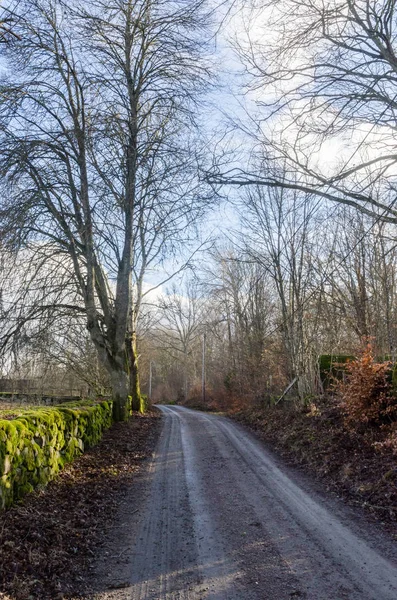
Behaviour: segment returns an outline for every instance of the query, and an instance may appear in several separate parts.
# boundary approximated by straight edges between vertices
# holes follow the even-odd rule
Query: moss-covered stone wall
[[[59,471],[67,463],[100,440],[104,430],[112,424],[112,402],[105,401],[100,403],[88,405],[84,402],[65,404],[59,407],[33,409],[12,420],[2,420],[0,415],[0,509],[10,506],[28,492],[41,485],[46,485]]]
[[[356,357],[352,355],[338,355],[320,355],[319,360],[320,375],[324,388],[326,389],[336,381],[342,379],[345,371],[344,365],[348,362],[356,359]]]

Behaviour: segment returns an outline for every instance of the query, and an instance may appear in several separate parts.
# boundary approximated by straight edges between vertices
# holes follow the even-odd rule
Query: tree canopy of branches
[[[248,110],[250,120],[243,127],[254,140],[255,148],[245,167],[215,169],[211,178],[213,182],[246,185],[256,184],[300,190],[305,193],[314,193],[320,198],[337,201],[356,208],[368,215],[397,224],[395,185],[397,157],[395,150],[397,53],[396,43],[397,19],[395,2],[388,0],[376,2],[369,0],[265,0],[260,2],[252,2],[250,12],[246,15],[245,32],[236,37],[235,46],[246,69],[246,90],[251,100]]]
[[[143,277],[147,269],[156,265],[180,242],[182,231],[204,211],[206,196],[197,189],[194,173],[194,122],[196,97],[207,85],[209,69],[206,57],[207,21],[204,2],[180,0],[91,0],[85,1],[25,0],[18,3],[14,11],[5,9],[4,19],[13,16],[15,35],[2,50],[7,70],[1,81],[0,126],[0,172],[2,179],[0,225],[2,246],[12,250],[24,250],[27,261],[38,251],[58,260],[51,260],[53,278],[40,283],[42,298],[66,279],[72,283],[74,302],[51,303],[51,311],[64,310],[66,305],[85,315],[85,323],[102,363],[109,372],[115,404],[115,418],[125,419],[128,393],[132,395],[135,408],[139,408],[140,397],[137,371],[136,324],[141,302]],[[37,296],[34,309],[20,318],[47,311],[46,303]],[[27,268],[30,278],[41,271]]]

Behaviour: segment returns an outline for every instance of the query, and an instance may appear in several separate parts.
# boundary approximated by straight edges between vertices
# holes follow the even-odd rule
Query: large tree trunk
[[[124,421],[128,419],[129,415],[128,382],[128,376],[127,372],[116,368],[112,370],[110,374],[112,390],[113,408],[113,417],[115,421]]]
[[[113,419],[116,421],[124,421],[128,419],[129,415],[129,395],[128,366],[125,347],[119,348],[117,353],[114,348],[112,354],[106,348],[106,344],[101,332],[94,318],[88,328],[90,335],[96,349],[98,358],[109,374],[112,392],[113,410]],[[108,335],[113,334],[109,326]]]

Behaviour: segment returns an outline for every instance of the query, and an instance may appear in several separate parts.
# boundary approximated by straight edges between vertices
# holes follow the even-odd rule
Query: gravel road
[[[287,600],[295,599],[318,600],[397,600],[397,547],[383,532],[361,519],[352,519],[352,511],[334,499],[324,499],[303,476],[283,466],[246,430],[226,418],[177,407],[160,406],[164,417],[163,429],[150,474],[150,489],[140,521],[130,562],[133,573],[132,585],[128,590],[128,598],[135,600]]]

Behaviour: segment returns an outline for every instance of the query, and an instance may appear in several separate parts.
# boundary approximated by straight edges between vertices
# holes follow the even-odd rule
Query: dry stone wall
[[[45,486],[59,471],[67,463],[100,440],[105,429],[112,425],[112,401],[105,401],[88,405],[84,403],[65,404],[59,407],[33,409],[12,420],[0,420],[0,509],[8,507],[38,486]]]

